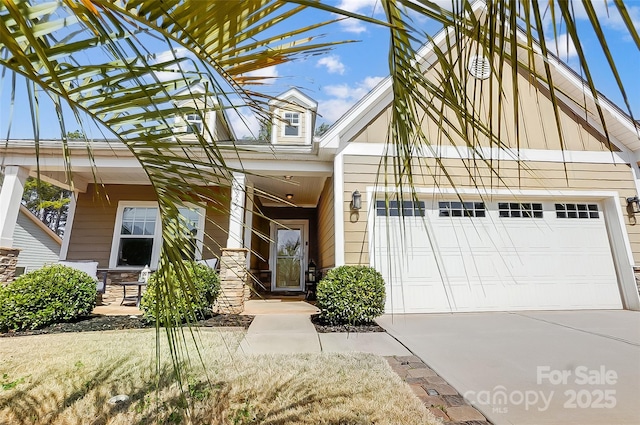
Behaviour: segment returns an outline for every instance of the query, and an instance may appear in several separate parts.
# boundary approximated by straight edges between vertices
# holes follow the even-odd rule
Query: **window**
[[[124,207],[121,214],[121,222],[117,229],[119,242],[118,245],[116,266],[144,266],[151,263],[155,235],[159,230],[156,228],[158,211],[157,207],[139,207],[132,206],[128,207]]]
[[[389,201],[387,209],[385,201],[376,201],[376,216],[400,216],[400,202],[396,201]],[[403,216],[417,216],[415,217],[425,216],[425,203],[421,201],[416,202],[412,201],[402,201],[402,210]]]
[[[572,203],[570,204],[555,204],[556,214],[556,218],[566,218],[595,219],[599,218],[599,212],[597,204],[576,204]]]
[[[122,267],[141,268],[149,264],[152,268],[157,266],[162,239],[159,210],[155,202],[121,202],[118,207],[111,252],[110,268]],[[184,249],[183,258],[201,259],[204,223],[204,209],[196,207],[180,207],[179,212],[184,220],[181,224],[187,229],[191,243]]]
[[[501,217],[507,217],[516,218],[520,217],[527,218],[543,218],[543,208],[541,203],[498,203],[499,215]]]
[[[202,117],[198,114],[189,114],[185,117],[187,124],[187,132],[193,134],[202,134]]]
[[[444,202],[439,202],[439,217],[486,217],[486,210],[484,202],[451,202],[448,201]]]
[[[285,126],[284,127],[284,136],[291,136],[296,137],[300,135],[300,113],[286,112],[284,115]]]

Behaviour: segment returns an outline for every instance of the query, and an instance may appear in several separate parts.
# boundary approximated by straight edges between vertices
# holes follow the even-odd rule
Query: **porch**
[[[247,174],[234,173],[229,187],[213,186],[203,188],[207,193],[202,204],[184,208],[196,214],[187,218],[197,238],[194,251],[196,259],[217,258],[223,287],[220,306],[224,312],[242,312],[244,300],[255,296],[306,294],[309,266],[315,264],[319,276],[335,265],[333,164],[322,161],[296,160],[295,156],[287,160],[255,161]],[[162,240],[156,195],[145,179],[139,166],[126,162],[124,167],[102,168],[100,176],[104,183],[99,189],[89,181],[89,170],[82,166],[74,169],[74,179],[84,183],[75,186],[60,259],[73,261],[88,260],[97,261],[99,269],[108,269],[106,283],[107,297],[117,298],[123,287],[113,284],[136,280],[141,269],[148,264],[153,270],[158,258]],[[1,246],[11,247],[15,221],[26,178],[35,171],[29,166],[7,166],[1,194],[1,211],[7,219],[0,223]],[[42,177],[54,184],[69,187],[56,166],[43,171]],[[6,273],[13,271],[7,259]],[[10,281],[14,276],[9,276],[2,280]],[[134,229],[143,229],[138,235]]]

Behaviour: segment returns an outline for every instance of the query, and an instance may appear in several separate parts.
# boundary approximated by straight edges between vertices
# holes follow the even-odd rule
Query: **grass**
[[[6,424],[242,424],[433,424],[437,422],[381,357],[363,354],[329,354],[249,356],[234,354],[244,334],[240,331],[202,329],[198,333],[205,369],[195,360],[191,361],[183,393],[174,381],[170,361],[162,359],[159,370],[160,380],[156,381],[155,330],[136,330],[56,334],[0,339],[0,424]],[[127,394],[130,400],[113,406],[106,401],[118,394]],[[191,343],[186,344],[195,353]]]

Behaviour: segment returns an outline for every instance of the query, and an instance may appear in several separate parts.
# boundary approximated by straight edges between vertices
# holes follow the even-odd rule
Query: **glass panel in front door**
[[[303,250],[301,229],[277,229],[277,234],[276,241],[277,245],[276,270],[276,280],[275,284],[276,288],[285,289],[297,289],[301,287],[301,263]]]

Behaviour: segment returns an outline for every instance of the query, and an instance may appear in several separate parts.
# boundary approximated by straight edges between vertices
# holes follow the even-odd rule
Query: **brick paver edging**
[[[429,410],[446,425],[490,425],[489,421],[477,410],[468,404],[458,392],[424,363],[418,356],[391,356],[385,358],[393,370],[411,387],[413,391]]]

